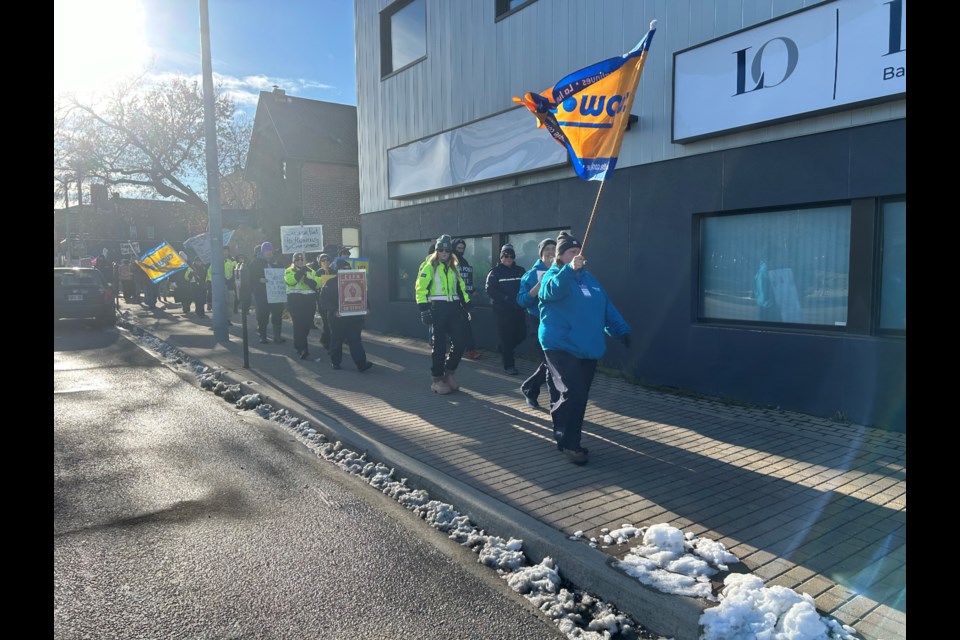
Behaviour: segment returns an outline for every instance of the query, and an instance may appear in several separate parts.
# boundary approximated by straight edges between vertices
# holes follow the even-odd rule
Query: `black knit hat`
[[[553,246],[557,246],[557,241],[552,238],[546,238],[539,243],[538,248],[538,256],[542,256],[543,251],[545,247],[553,245]]]
[[[562,230],[558,236],[556,241],[557,247],[557,256],[561,255],[571,248],[579,248],[581,245],[580,241],[567,232]]]
[[[453,242],[451,237],[446,234],[442,234],[437,240],[435,246],[435,251],[445,251],[452,252],[453,246]]]
[[[503,257],[505,255],[512,258],[516,258],[516,253],[514,248],[512,244],[506,243],[508,244],[503,245],[500,252],[500,257]]]

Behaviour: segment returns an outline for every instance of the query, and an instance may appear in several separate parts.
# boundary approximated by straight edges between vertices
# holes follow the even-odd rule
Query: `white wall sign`
[[[324,245],[323,240],[323,225],[297,225],[293,226],[280,226],[281,240],[281,252],[284,254],[291,254],[297,252],[318,252],[322,251]]]
[[[399,198],[460,185],[503,177],[564,164],[567,160],[567,151],[543,130],[536,128],[536,120],[525,107],[520,107],[438,134],[388,150],[388,185],[390,198]]]
[[[833,0],[674,54],[673,142],[682,142],[860,104],[900,98],[906,95],[906,0]]]

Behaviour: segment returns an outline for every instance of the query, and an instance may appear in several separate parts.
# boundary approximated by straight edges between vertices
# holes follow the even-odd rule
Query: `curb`
[[[225,384],[239,385],[243,395],[258,393],[263,402],[284,409],[312,426],[333,441],[340,440],[347,447],[394,468],[399,477],[408,479],[412,487],[427,490],[431,497],[452,504],[479,527],[522,538],[526,555],[536,564],[548,556],[554,559],[562,576],[578,588],[597,596],[631,617],[636,623],[653,632],[679,640],[697,640],[700,636],[699,617],[711,604],[705,601],[685,596],[660,592],[643,584],[614,567],[610,556],[581,542],[571,540],[561,532],[401,452],[353,431],[329,416],[316,417],[295,401],[286,397],[282,403],[276,403],[259,389],[259,384],[250,380],[237,380],[235,374],[221,369],[220,375]]]

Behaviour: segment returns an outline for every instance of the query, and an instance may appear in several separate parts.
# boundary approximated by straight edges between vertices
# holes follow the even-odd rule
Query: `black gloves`
[[[626,348],[630,348],[631,344],[631,334],[627,333],[620,336],[619,339]]]
[[[421,311],[421,321],[424,325],[429,326],[433,324],[433,320],[432,311],[430,309]]]

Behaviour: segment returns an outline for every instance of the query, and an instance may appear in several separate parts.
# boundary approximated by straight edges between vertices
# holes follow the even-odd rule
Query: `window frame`
[[[512,9],[509,6],[509,0],[494,0],[495,22],[497,22],[515,14],[527,7],[535,3],[538,0],[525,0]]]
[[[884,205],[902,202],[906,206],[907,199],[905,193],[904,195],[877,198],[876,205],[876,221],[875,260],[874,269],[876,275],[874,279],[873,298],[875,302],[872,309],[872,325],[874,329],[873,333],[879,336],[899,338],[906,338],[906,329],[886,328],[881,326],[883,276],[884,230]]]
[[[388,79],[425,60],[428,56],[428,22],[426,0],[424,0],[424,38],[423,45],[424,53],[421,57],[417,58],[398,68],[393,68],[393,26],[392,19],[394,15],[417,0],[398,0],[385,8],[380,13],[380,63],[381,81]]]
[[[781,332],[825,334],[859,334],[853,301],[854,286],[870,286],[857,277],[854,257],[859,243],[857,239],[858,231],[856,201],[850,200],[813,202],[744,209],[733,211],[695,213],[691,243],[692,250],[691,295],[692,321],[695,326],[724,326],[734,328],[750,328]],[[845,325],[769,322],[751,319],[717,318],[704,316],[702,289],[703,285],[702,271],[704,259],[702,252],[706,220],[715,218],[819,209],[842,206],[850,209],[850,253],[847,296],[847,319]]]

